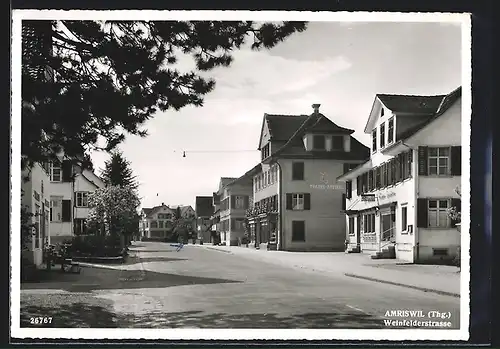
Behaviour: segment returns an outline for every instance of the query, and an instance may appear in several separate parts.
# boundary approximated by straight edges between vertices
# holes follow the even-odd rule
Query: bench
[[[65,268],[64,271],[67,272],[76,274],[80,274],[81,270],[80,264],[79,263],[74,261],[71,259],[65,259],[64,265],[68,268]]]

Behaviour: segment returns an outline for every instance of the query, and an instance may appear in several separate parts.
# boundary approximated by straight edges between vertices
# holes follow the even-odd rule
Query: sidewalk
[[[452,266],[404,264],[396,260],[372,260],[368,254],[348,254],[337,252],[294,252],[258,250],[251,247],[225,246],[214,246],[210,244],[192,245],[201,248],[210,249],[232,254],[247,258],[257,259],[278,265],[315,272],[330,273],[382,283],[390,284],[455,297],[460,297],[460,274],[457,268]]]

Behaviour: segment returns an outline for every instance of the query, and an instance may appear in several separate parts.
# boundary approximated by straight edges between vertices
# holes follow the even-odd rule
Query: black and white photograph
[[[469,336],[469,263],[471,72],[471,26],[468,14],[433,13],[210,11],[103,11],[14,10],[12,14],[11,325],[11,337],[39,339],[311,340],[467,340]]]

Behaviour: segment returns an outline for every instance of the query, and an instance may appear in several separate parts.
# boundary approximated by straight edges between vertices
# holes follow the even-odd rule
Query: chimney
[[[313,104],[312,107],[314,111],[315,114],[318,114],[319,112],[319,107],[322,105],[320,104]]]
[[[166,205],[162,202],[161,206],[165,206]]]

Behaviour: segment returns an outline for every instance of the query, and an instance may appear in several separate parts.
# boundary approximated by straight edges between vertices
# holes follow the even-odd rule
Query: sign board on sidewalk
[[[361,201],[367,202],[371,202],[375,201],[375,194],[362,194],[361,197]]]

